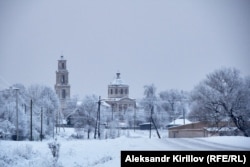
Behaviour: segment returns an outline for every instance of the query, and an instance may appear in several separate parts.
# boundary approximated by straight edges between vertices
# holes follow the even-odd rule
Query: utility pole
[[[58,110],[58,131],[60,134],[60,124],[61,124],[60,120],[61,114],[60,116],[61,110],[62,109]]]
[[[98,107],[98,121],[99,119],[98,123],[99,121],[98,126],[98,137],[100,140],[100,110],[101,100],[101,96],[99,96]]]
[[[151,131],[152,127],[152,122],[154,126],[158,136],[158,138],[161,138],[157,127],[153,119],[152,114],[153,116],[154,106],[151,107],[151,111],[150,124],[150,134],[149,138],[151,138],[151,135],[152,131],[151,133],[152,129]]]
[[[14,88],[16,92],[16,139],[18,142],[19,138],[19,132],[18,123],[19,125],[18,118],[18,92],[19,88]]]
[[[98,114],[97,112],[97,117],[96,122],[94,135],[94,139],[96,139],[97,127],[98,123],[97,118],[98,120]]]
[[[41,124],[40,137],[41,142],[42,141],[43,133],[42,135],[43,127],[43,108],[41,106]]]
[[[54,134],[55,132],[54,133],[55,129],[54,131],[55,125],[55,116],[54,112],[52,112],[53,116],[53,140],[54,138]]]
[[[25,112],[25,115],[27,110],[26,109],[26,104],[24,104],[24,108]]]
[[[97,113],[96,123],[94,135],[94,139],[96,139],[97,130],[98,124],[98,110]]]
[[[30,140],[32,141],[33,140],[32,133],[32,100],[31,98],[30,107]]]
[[[184,122],[183,122],[185,126],[185,111],[183,108],[183,120]]]
[[[158,137],[159,138],[161,138],[157,127],[153,119],[154,118],[150,118],[152,119],[152,122],[156,130]]]
[[[152,122],[152,116],[154,108],[154,106],[151,106],[151,110],[150,119],[150,131],[149,138],[151,138],[151,132],[152,126],[151,128]]]
[[[113,120],[113,116],[114,108],[114,104],[112,104],[112,122]]]
[[[134,131],[135,133],[135,129],[136,119],[136,108],[134,108]]]
[[[56,129],[56,133],[57,135],[57,130],[58,118],[58,112],[57,110],[56,117],[56,126],[55,124]]]
[[[98,108],[97,115],[96,124],[95,128],[94,139],[96,139],[96,135],[98,132],[98,136],[100,140],[100,108],[101,102],[101,98],[99,95]]]

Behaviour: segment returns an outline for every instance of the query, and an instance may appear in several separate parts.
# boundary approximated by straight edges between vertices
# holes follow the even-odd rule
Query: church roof
[[[108,98],[104,100],[107,102],[114,101],[112,102],[117,101],[115,102],[120,101],[127,99],[133,101],[137,100],[132,98],[127,97],[123,97],[121,98]]]

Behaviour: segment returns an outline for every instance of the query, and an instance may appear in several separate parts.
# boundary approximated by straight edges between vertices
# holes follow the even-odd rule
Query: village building
[[[192,122],[185,118],[181,116],[181,117],[178,118],[169,123],[166,127],[167,128],[176,127],[174,126],[179,126],[192,123]]]
[[[110,105],[112,112],[119,112],[131,110],[134,111],[136,107],[136,100],[129,97],[129,85],[124,82],[121,78],[119,71],[116,75],[115,79],[108,85],[108,98],[103,100]]]
[[[242,134],[236,126],[231,123],[230,125],[228,122],[229,121],[222,121],[217,127],[211,126],[211,122],[206,122],[200,121],[202,122],[191,122],[186,124],[170,127],[168,129],[168,134],[169,138],[185,138],[204,137],[217,136],[221,136],[228,135],[226,136],[235,135],[242,135]]]

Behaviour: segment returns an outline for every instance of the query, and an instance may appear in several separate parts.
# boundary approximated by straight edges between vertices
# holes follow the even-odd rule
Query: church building
[[[130,110],[135,110],[136,106],[136,100],[134,99],[129,98],[129,85],[128,85],[122,80],[119,71],[117,74],[116,72],[116,77],[108,86],[108,98],[104,100],[107,103],[111,106],[112,112],[118,112]]]
[[[70,98],[70,93],[69,76],[68,78],[69,73],[67,69],[67,62],[62,55],[61,57],[58,61],[58,70],[56,72],[56,81],[55,88],[56,94],[57,94],[61,104],[61,109],[64,110],[66,108],[67,100],[71,99]]]

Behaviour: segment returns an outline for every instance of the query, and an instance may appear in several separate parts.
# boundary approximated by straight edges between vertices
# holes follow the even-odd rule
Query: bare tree
[[[250,84],[249,79],[245,79],[240,76],[240,72],[233,68],[222,68],[224,69],[217,70],[207,76],[207,78],[203,81],[193,90],[192,95],[192,99],[194,103],[194,111],[199,115],[203,115],[199,118],[205,120],[215,123],[214,124],[219,126],[222,120],[226,120],[230,121],[246,136],[250,136],[250,123],[249,125],[250,117],[250,109],[249,105],[250,93]]]

